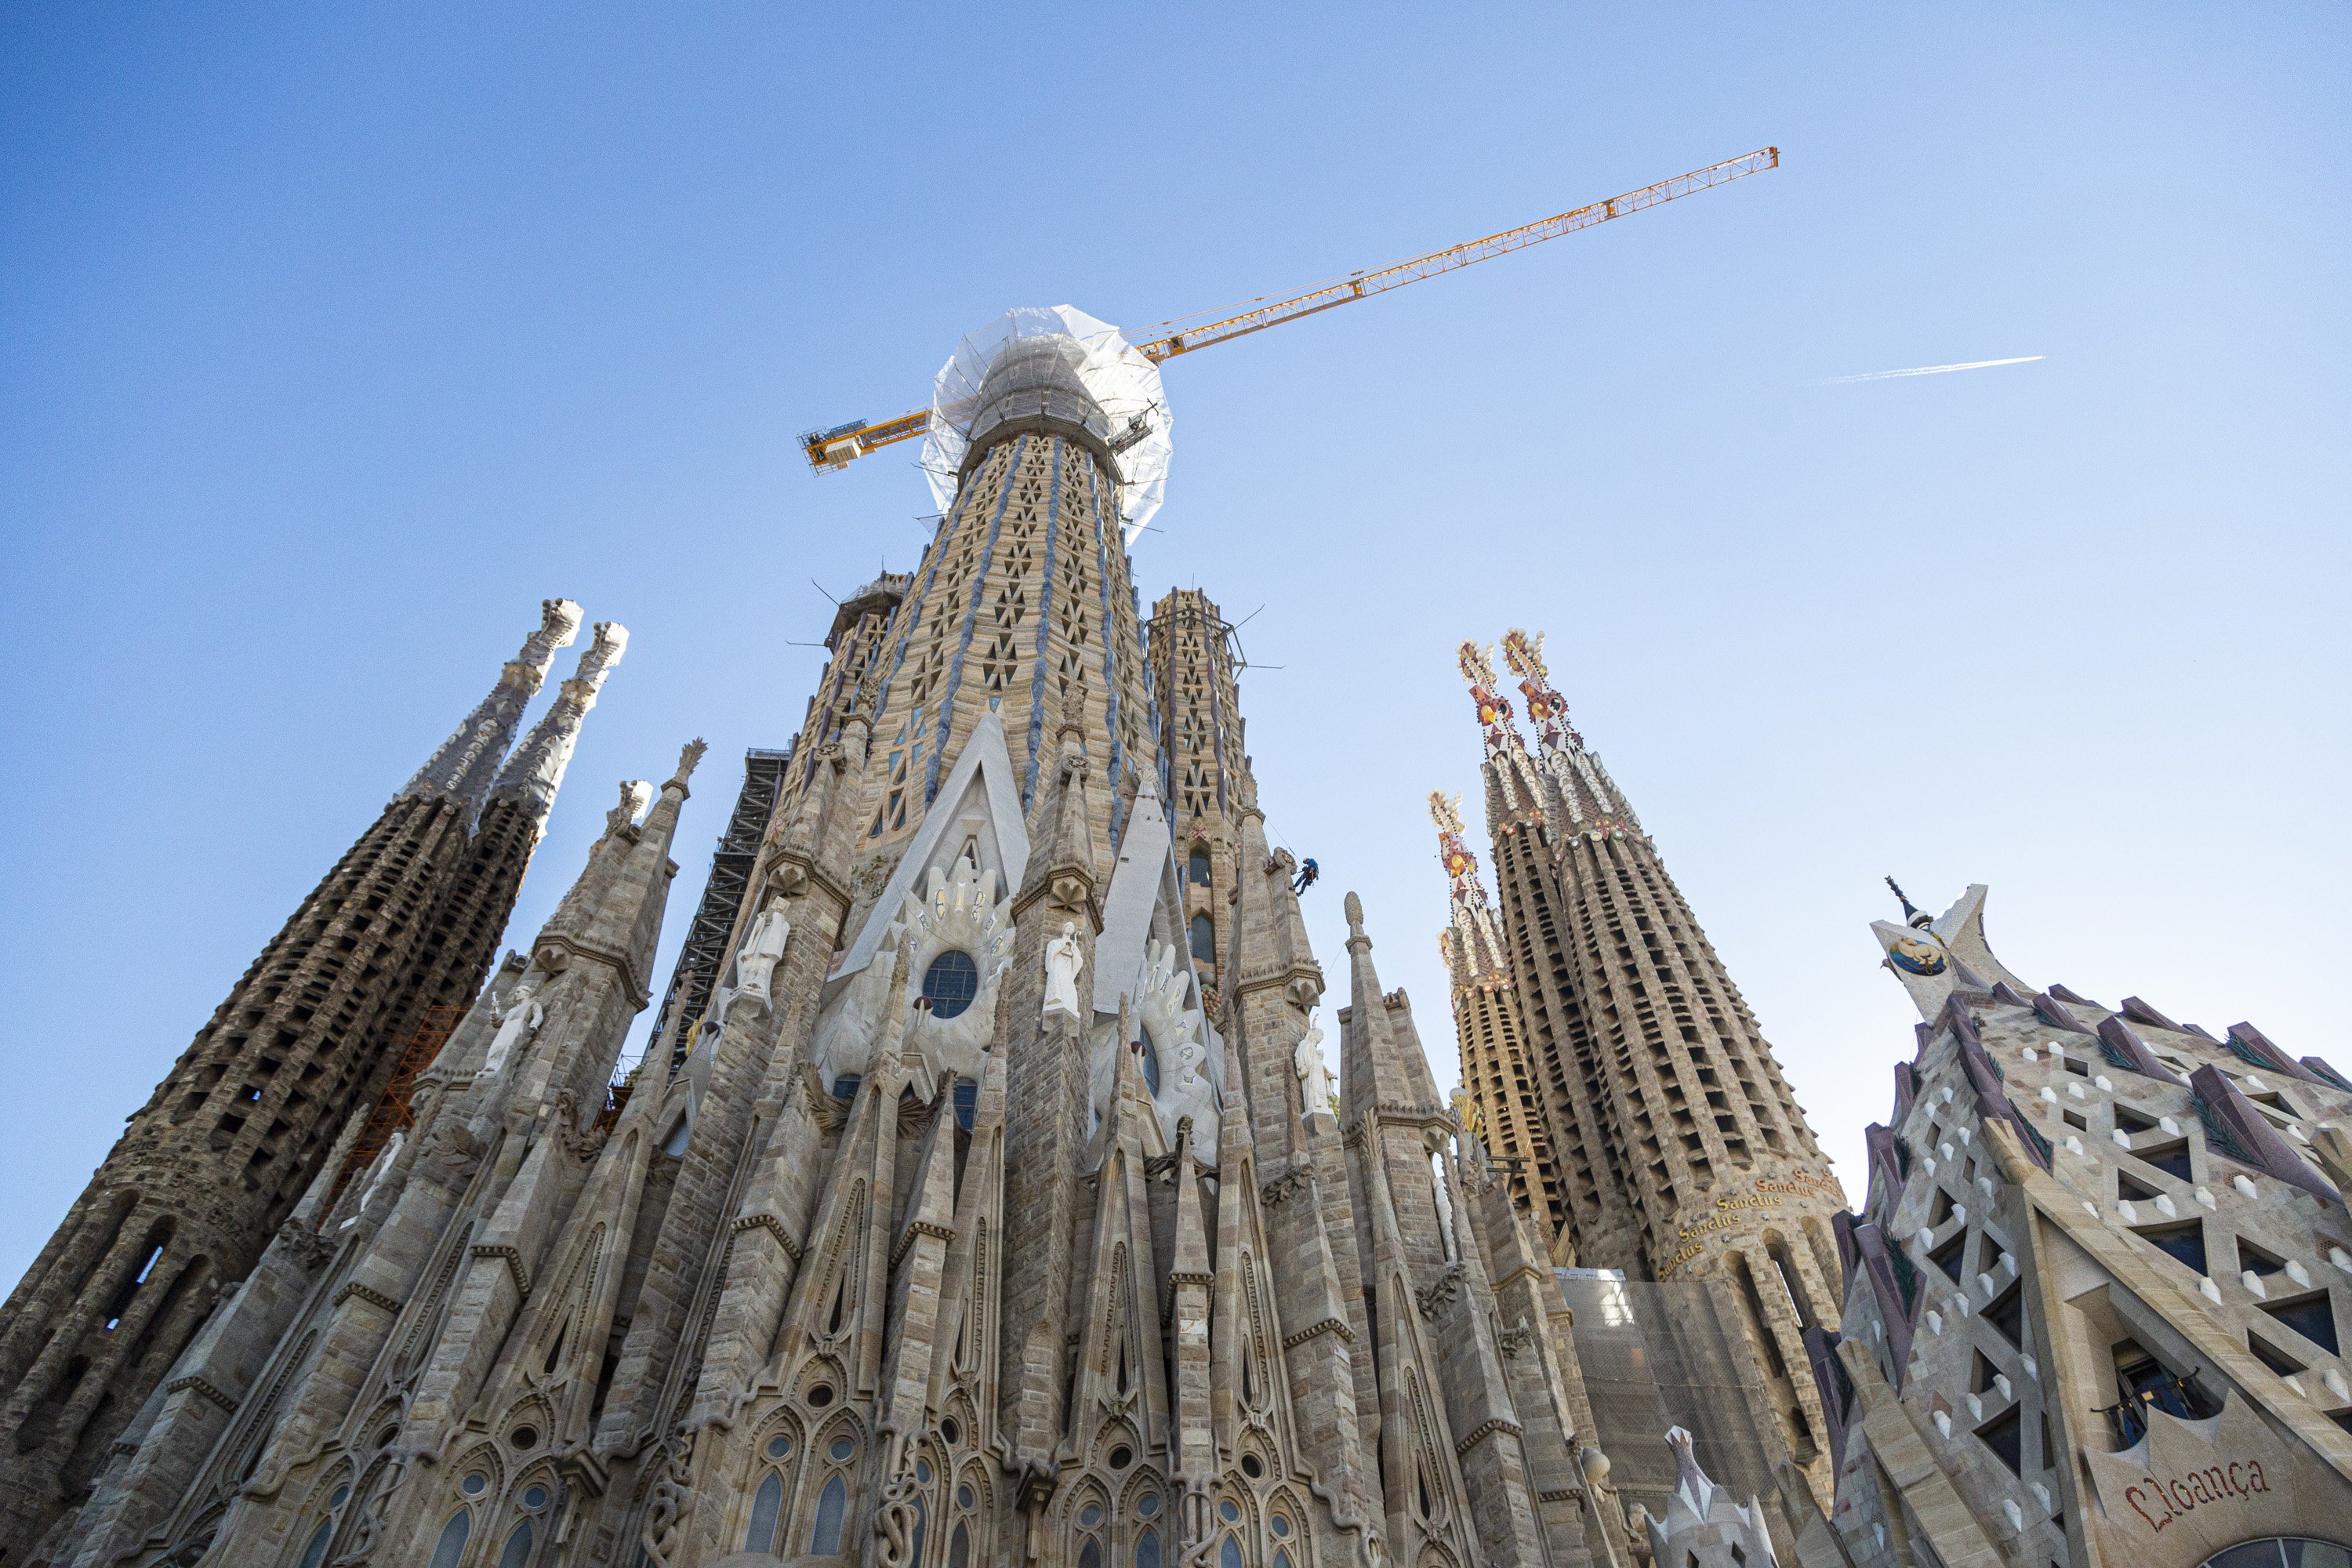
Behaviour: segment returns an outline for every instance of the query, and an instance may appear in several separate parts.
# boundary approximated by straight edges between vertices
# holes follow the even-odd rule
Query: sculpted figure
[[[791,927],[783,912],[784,901],[781,896],[772,896],[763,910],[756,918],[737,957],[737,997],[758,1005],[763,1012],[772,1005],[769,988],[773,970],[782,955]]]
[[[1049,1017],[1058,1013],[1082,1022],[1076,979],[1084,964],[1084,951],[1076,939],[1075,923],[1066,921],[1059,935],[1046,944],[1044,953],[1046,975],[1044,1014]]]
[[[528,1039],[544,1020],[544,1010],[534,995],[534,988],[527,982],[517,987],[502,1008],[494,999],[491,1013],[499,1026],[481,1071],[487,1076],[499,1073],[516,1047]]]
[[[394,1130],[386,1146],[370,1170],[369,1178],[351,1215],[343,1221],[339,1229],[348,1229],[356,1225],[378,1194],[404,1144],[405,1129]]]
[[[1323,1031],[1310,1019],[1309,1027],[1297,1045],[1294,1056],[1294,1070],[1300,1082],[1302,1100],[1302,1115],[1329,1110],[1331,1091],[1329,1075],[1322,1051]]]

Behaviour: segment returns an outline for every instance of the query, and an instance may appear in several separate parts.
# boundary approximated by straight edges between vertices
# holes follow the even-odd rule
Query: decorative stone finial
[[[707,742],[698,736],[682,746],[677,768],[667,784],[684,791],[688,779],[708,749]]]
[[[402,792],[404,797],[451,799],[477,811],[491,789],[525,708],[540,689],[555,650],[573,641],[583,615],[579,605],[568,599],[542,600],[542,624],[529,636],[515,658],[503,665],[492,690],[443,743]]]
[[[1506,633],[1501,643],[1507,666],[1522,678],[1517,686],[1526,700],[1528,718],[1537,730],[1538,743],[1549,752],[1570,745],[1581,750],[1582,739],[1569,723],[1566,700],[1550,686],[1541,653],[1543,634],[1531,637],[1522,629],[1513,628]]]
[[[1361,934],[1363,917],[1362,908],[1359,895],[1351,890],[1345,897],[1343,903],[1344,915],[1353,934]]]
[[[562,683],[557,699],[506,759],[490,791],[490,798],[526,801],[537,821],[542,825],[550,814],[587,713],[594,705],[604,680],[625,651],[629,634],[619,623],[601,622],[594,625],[592,647],[582,654],[573,675]],[[572,606],[571,626],[577,627],[578,606]]]
[[[542,624],[539,632],[533,635],[531,642],[549,650],[569,646],[574,641],[585,612],[579,604],[567,598],[553,598],[542,601]]]
[[[1489,752],[1519,745],[1510,704],[1495,690],[1498,683],[1488,650],[1475,641],[1465,640],[1457,650],[1457,664],[1471,690]]]

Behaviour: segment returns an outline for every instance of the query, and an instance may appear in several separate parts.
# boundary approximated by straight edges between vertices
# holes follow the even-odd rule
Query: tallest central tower
[[[1128,453],[1165,430],[1164,413],[1125,410],[1101,374],[1104,349],[1088,340],[1089,320],[1073,311],[1023,310],[966,342],[941,374],[940,403],[961,405],[961,430],[926,445],[925,466],[949,494],[940,532],[914,577],[884,660],[875,745],[885,768],[861,847],[862,868],[897,859],[985,715],[997,715],[1024,811],[1033,803],[1059,715],[1074,704],[1097,763],[1099,847],[1107,850],[1153,746],[1136,593],[1130,582],[1124,538],[1156,501]]]

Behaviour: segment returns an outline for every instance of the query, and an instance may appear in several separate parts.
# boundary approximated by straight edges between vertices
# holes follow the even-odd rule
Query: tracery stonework
[[[1167,456],[1156,372],[1114,339],[1033,330],[1073,314],[1033,311],[959,358],[950,499],[920,561],[845,600],[826,640],[830,659],[790,750],[752,752],[675,973],[653,974],[698,741],[659,784],[629,782],[547,925],[491,970],[488,947],[619,637],[610,626],[522,745],[508,750],[539,672],[581,616],[561,602],[489,698],[305,907],[160,1090],[16,1298],[0,1342],[7,1568],[205,1563],[262,1568],[678,1568],[773,1563],[1065,1568],[1853,1566],[1879,1549],[1815,1500],[1822,1474],[1861,1475],[1863,1431],[1885,1473],[1927,1487],[1888,1517],[1935,1531],[1950,1513],[1913,1444],[1953,1406],[1905,1405],[1861,1373],[1857,1282],[1835,1346],[1833,1289],[1889,1256],[1866,1224],[1820,1245],[1808,1226],[1840,1198],[1761,1039],[1616,789],[1574,733],[1528,638],[1507,645],[1538,740],[1529,753],[1484,651],[1473,649],[1504,899],[1489,913],[1449,804],[1455,1001],[1488,1008],[1472,1092],[1441,1097],[1405,991],[1381,984],[1366,910],[1348,894],[1345,995],[1330,995],[1247,757],[1232,630],[1197,589],[1171,593],[1143,625],[1128,554]],[[1580,1327],[1557,1266],[1610,1258],[1724,1314],[1782,1363],[1768,1376],[1726,1349],[1687,1386],[1627,1373],[1646,1345],[1588,1384],[1580,1331],[1656,1329],[1673,1357],[1696,1319],[1638,1322],[1630,1290]],[[1672,1415],[1628,1436],[1670,1464],[1631,1507],[1591,1417],[1649,1397],[1760,1412],[1750,1451],[1706,1450],[1739,1424]],[[2272,1427],[2225,1428],[2263,1468],[2320,1488],[2341,1461],[2271,1390]],[[2198,1135],[2289,1170],[2263,1112],[2227,1101]],[[2002,1200],[2022,1187],[2007,1132],[1940,1114]],[[2089,1279],[2009,1200],[2010,1257]],[[1769,1478],[1804,1423],[1822,1457],[1735,1497],[1700,1461]],[[1718,1260],[1732,1240],[1783,1292],[1743,1304]],[[2095,1507],[2070,1470],[2042,1479],[2077,1530]],[[2127,1284],[2132,1241],[2075,1241]],[[641,1060],[621,1053],[656,995],[664,1008]],[[1119,420],[1095,399],[1106,359],[1118,361]],[[1123,457],[1148,436],[1157,468],[1137,483]],[[2341,1264],[2293,1254],[2299,1290]],[[2032,1545],[2064,1568],[2086,1561],[2043,1531]],[[1322,1029],[1338,1041],[1336,1093],[1320,1069]],[[2161,1482],[2177,1452],[2132,1457]]]

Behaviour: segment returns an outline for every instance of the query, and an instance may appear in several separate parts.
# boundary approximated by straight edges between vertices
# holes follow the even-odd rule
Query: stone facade
[[[302,1271],[286,1258],[316,1261],[323,1244],[297,1215],[304,1194],[335,1179],[409,1043],[440,1010],[462,1008],[480,984],[565,770],[582,720],[626,641],[621,627],[604,625],[542,720],[516,745],[521,717],[558,648],[574,640],[580,607],[551,599],[535,631],[482,701],[317,887],[257,960],[131,1122],[7,1303],[0,1353],[0,1562],[37,1561],[51,1552],[101,1470],[130,1456],[142,1433],[175,1423],[216,1434],[231,1425],[241,1394],[184,1370],[165,1380],[231,1288],[293,1308]]]
[[[682,971],[645,1059],[619,1062],[663,920],[672,839],[698,745],[662,790],[627,785],[576,885],[530,946],[509,957],[405,1094],[405,1124],[344,1184],[322,1169],[69,1522],[26,1563],[490,1565],[823,1563],[1252,1568],[1508,1563],[1631,1567],[1647,1541],[1587,1439],[1575,1342],[1549,1250],[1437,1091],[1404,994],[1382,989],[1354,898],[1336,1093],[1313,1022],[1326,984],[1249,772],[1224,623],[1197,594],[1161,600],[1149,656],[1122,535],[1120,462],[1060,348],[1025,340],[1013,391],[974,410],[959,493],[917,569],[845,605],[817,698],[776,782],[735,907],[713,906],[707,989]]]
[[[1856,1568],[2017,1563],[2187,1568],[2251,1539],[2312,1538],[2335,1544],[2259,1560],[2341,1563],[2352,1533],[2352,1395],[2340,1326],[2352,1321],[2352,1231],[2344,1205],[2352,1086],[2317,1057],[2294,1058],[2243,1022],[2217,1036],[2130,996],[2111,1009],[2053,984],[2035,989],[1994,957],[1983,935],[1984,888],[1975,886],[1943,916],[1874,926],[1887,962],[1921,1012],[1916,1057],[1898,1066],[1891,1123],[1869,1128],[1870,1186],[1861,1215],[1838,1219],[1847,1291],[1842,1331],[1809,1334],[1838,1472],[1833,1526]]]

